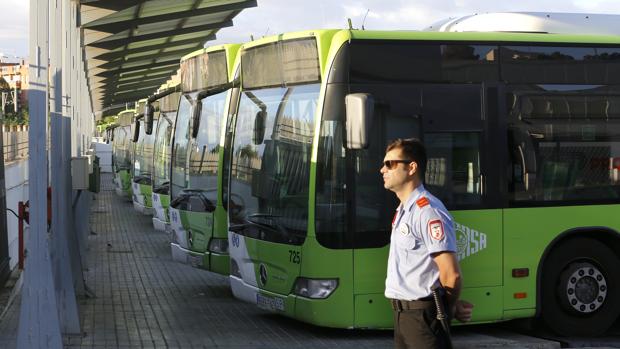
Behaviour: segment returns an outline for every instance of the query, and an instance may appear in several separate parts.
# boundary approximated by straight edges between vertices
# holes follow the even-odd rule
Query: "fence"
[[[28,140],[28,132],[26,127],[17,127],[14,129],[9,129],[5,125],[5,128],[2,133],[3,137],[3,153],[5,162],[9,162],[28,158],[29,147]]]

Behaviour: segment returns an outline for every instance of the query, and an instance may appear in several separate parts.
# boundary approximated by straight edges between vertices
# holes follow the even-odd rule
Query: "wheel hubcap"
[[[568,302],[573,309],[581,313],[589,313],[595,311],[600,308],[606,299],[607,291],[607,285],[605,277],[598,268],[593,265],[587,263],[582,265],[569,276],[566,288],[566,294],[568,298]]]

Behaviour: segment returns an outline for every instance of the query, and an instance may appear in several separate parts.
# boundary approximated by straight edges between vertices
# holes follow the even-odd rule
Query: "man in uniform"
[[[433,290],[440,298],[445,307],[446,325],[452,317],[464,322],[471,319],[472,304],[458,301],[461,285],[461,275],[456,253],[456,241],[452,217],[441,202],[423,187],[423,182],[427,159],[424,145],[418,139],[397,139],[388,145],[381,170],[385,188],[394,192],[400,201],[392,225],[391,242],[388,261],[385,296],[390,300],[394,313],[394,338],[396,348],[451,348],[449,333],[443,327],[437,316],[437,306],[433,297]]]

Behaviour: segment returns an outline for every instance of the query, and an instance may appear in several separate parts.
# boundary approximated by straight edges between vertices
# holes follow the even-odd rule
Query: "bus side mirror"
[[[263,143],[264,139],[265,131],[265,125],[267,116],[267,112],[265,110],[261,110],[257,112],[254,123],[253,136],[253,142],[255,145],[259,145]]]
[[[200,119],[202,107],[202,103],[201,101],[197,101],[193,108],[192,125],[191,136],[192,138],[196,138],[199,132],[200,126]]]
[[[147,135],[151,135],[153,130],[153,126],[154,108],[149,102],[145,106],[144,114],[145,132]]]
[[[134,142],[134,143],[138,141],[140,130],[140,121],[138,120],[136,120],[135,123],[133,135],[132,142]]]
[[[374,99],[371,94],[363,93],[347,94],[345,98],[346,116],[346,134],[345,136],[347,149],[365,149],[369,146],[371,129],[372,125],[374,110]]]

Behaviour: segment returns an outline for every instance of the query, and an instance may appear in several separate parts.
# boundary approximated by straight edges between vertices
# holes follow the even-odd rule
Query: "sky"
[[[245,10],[234,19],[234,26],[220,30],[215,41],[208,42],[207,45],[249,41],[251,35],[255,38],[291,31],[326,28],[348,28],[347,18],[351,18],[354,28],[360,28],[363,22],[365,29],[402,29],[411,30],[422,29],[442,19],[478,13],[510,11],[620,14],[620,0],[522,0],[516,1],[482,0],[313,0],[257,0],[259,6]],[[10,57],[15,56],[26,57],[28,53],[28,10],[29,0],[0,0],[0,11],[3,15],[0,20],[0,53]]]

